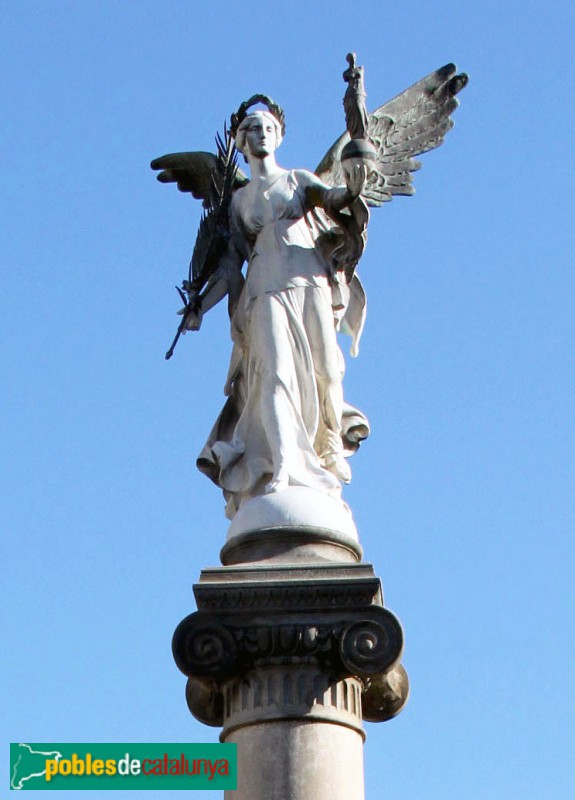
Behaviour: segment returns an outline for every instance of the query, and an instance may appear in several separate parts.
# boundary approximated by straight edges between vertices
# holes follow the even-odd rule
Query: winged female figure
[[[226,402],[199,457],[197,466],[223,490],[230,519],[248,499],[284,492],[291,487],[305,487],[336,498],[352,476],[346,459],[369,433],[369,424],[361,412],[343,401],[344,360],[336,339],[338,329],[350,334],[355,356],[365,317],[365,296],[355,269],[365,246],[369,209],[399,194],[412,194],[411,172],[419,167],[412,157],[438,146],[452,123],[448,115],[458,106],[454,96],[468,80],[450,65],[438,70],[368,116],[367,149],[359,143],[348,160],[350,133],[340,136],[314,173],[303,169],[284,169],[277,164],[275,154],[285,133],[284,113],[268,96],[256,95],[241,105],[218,145],[218,154],[184,153],[164,156],[151,162],[161,182],[175,182],[180,189],[204,200],[205,209],[188,279],[180,292],[185,301],[180,331],[200,329],[203,314],[227,295],[233,347],[225,388]],[[233,143],[249,164],[250,180],[237,168]],[[349,90],[345,102],[351,107]]]

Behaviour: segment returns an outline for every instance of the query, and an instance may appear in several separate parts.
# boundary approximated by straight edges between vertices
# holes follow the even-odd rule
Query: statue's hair
[[[249,129],[251,120],[255,117],[262,116],[273,123],[276,136],[276,149],[281,144],[283,137],[281,124],[273,114],[264,110],[258,110],[245,116],[237,129],[235,136],[235,141],[237,149],[247,158],[246,137],[247,130]]]
[[[247,100],[241,103],[237,111],[231,115],[230,124],[230,134],[235,137],[239,127],[247,115],[248,109],[259,103],[265,105],[270,112],[280,124],[282,137],[285,135],[285,115],[283,109],[268,96],[261,94],[256,94]]]

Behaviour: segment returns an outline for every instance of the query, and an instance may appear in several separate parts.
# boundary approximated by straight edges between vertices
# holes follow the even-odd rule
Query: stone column
[[[223,567],[203,570],[194,591],[199,610],[185,618],[174,632],[173,653],[178,666],[188,677],[186,696],[190,711],[204,723],[222,727],[221,740],[238,744],[238,790],[225,795],[229,800],[363,800],[363,719],[377,721],[392,718],[404,706],[408,691],[407,676],[399,663],[403,642],[402,629],[393,614],[384,607],[381,586],[370,564],[362,562],[358,543],[336,531],[291,528],[261,530],[235,536],[222,550]]]
[[[294,664],[285,666],[272,666],[257,668],[242,678],[235,678],[224,685],[224,728],[221,741],[237,743],[239,758],[238,791],[228,793],[229,800],[237,798],[286,798],[297,800],[328,797],[332,800],[363,800],[363,733],[361,721],[361,684],[356,678],[333,679],[319,672],[314,666]]]

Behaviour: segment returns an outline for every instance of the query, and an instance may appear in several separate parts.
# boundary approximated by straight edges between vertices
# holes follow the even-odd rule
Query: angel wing
[[[157,180],[163,183],[176,183],[179,190],[183,192],[190,192],[195,198],[203,200],[204,207],[209,207],[209,199],[213,184],[213,177],[218,174],[219,157],[210,152],[197,151],[169,154],[153,159],[150,165],[153,170],[162,170],[157,176]],[[237,166],[234,178],[233,190],[239,188],[248,182],[248,178]]]
[[[468,84],[468,76],[464,73],[458,74],[455,64],[447,64],[416,83],[405,91],[375,110],[369,117],[368,133],[377,153],[376,166],[370,174],[363,195],[369,206],[379,206],[392,199],[394,195],[414,195],[411,173],[419,169],[422,164],[413,157],[438,147],[443,143],[445,135],[454,125],[449,115],[460,105],[454,96]],[[333,145],[315,170],[319,178],[328,185],[339,185],[345,182],[340,159],[343,148],[350,139],[349,133],[345,132]]]

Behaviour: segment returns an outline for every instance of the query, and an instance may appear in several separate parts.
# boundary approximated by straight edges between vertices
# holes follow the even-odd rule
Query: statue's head
[[[283,137],[281,125],[274,115],[267,111],[256,111],[247,115],[238,127],[235,138],[237,149],[247,158],[249,154],[258,157],[264,157],[274,152],[281,143]]]
[[[237,147],[247,160],[248,153],[261,149],[261,145],[255,146],[258,135],[264,146],[270,153],[279,147],[285,133],[285,121],[283,109],[275,103],[272,99],[265,95],[258,94],[253,96],[248,100],[243,102],[236,113],[232,114],[230,122],[230,134],[235,137]],[[248,113],[248,109],[258,104],[266,106],[267,110],[259,110]]]

